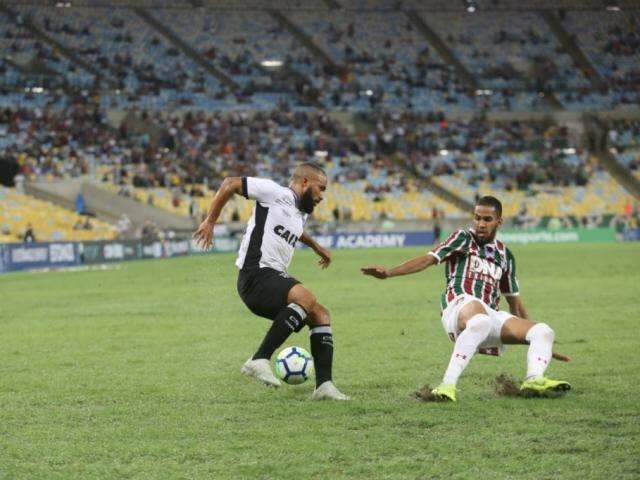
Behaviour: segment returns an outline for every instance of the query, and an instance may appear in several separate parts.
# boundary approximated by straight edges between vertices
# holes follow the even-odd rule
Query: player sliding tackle
[[[416,273],[434,265],[445,262],[446,290],[441,298],[442,324],[449,337],[455,344],[450,361],[441,384],[431,391],[437,399],[456,401],[456,383],[476,351],[497,355],[502,352],[504,344],[528,344],[527,371],[521,390],[527,393],[541,394],[552,391],[563,392],[571,388],[568,382],[548,379],[544,375],[552,357],[568,362],[569,358],[553,352],[554,332],[547,324],[531,321],[519,294],[515,260],[510,250],[500,241],[496,239],[496,233],[502,222],[502,206],[499,200],[488,195],[479,199],[474,210],[473,229],[454,231],[449,238],[429,253],[409,260],[391,269],[380,266],[369,266],[361,269],[362,273],[381,279]],[[511,313],[497,310],[501,292],[506,297]]]
[[[256,201],[252,215],[241,243],[236,264],[240,270],[237,285],[239,296],[254,314],[270,319],[272,323],[256,353],[243,365],[241,372],[271,386],[278,387],[282,385],[272,372],[270,359],[277,348],[281,346],[293,332],[299,332],[305,325],[309,325],[311,350],[314,360],[316,375],[316,387],[312,399],[348,400],[349,398],[338,390],[332,380],[333,341],[330,312],[319,303],[313,293],[287,273],[297,242],[301,241],[313,249],[320,258],[318,263],[321,268],[327,268],[331,261],[330,252],[318,244],[304,230],[304,224],[316,205],[322,201],[328,180],[321,167],[311,162],[297,166],[287,189],[270,180],[250,177],[227,177],[213,199],[208,215],[192,237],[206,250],[213,245],[213,230],[222,209],[235,193]]]

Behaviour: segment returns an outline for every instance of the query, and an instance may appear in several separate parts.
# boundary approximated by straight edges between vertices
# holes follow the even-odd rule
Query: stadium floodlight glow
[[[445,156],[449,154],[449,151],[446,149],[442,149],[438,151],[441,156]]]
[[[273,59],[269,60],[263,60],[261,63],[262,66],[269,68],[278,68],[282,67],[283,63],[281,60],[278,60]]]
[[[622,10],[621,9],[617,1],[615,0],[605,0],[604,2],[605,6],[605,10],[614,12],[618,12]]]
[[[466,11],[469,13],[474,13],[477,9],[477,4],[475,0],[464,0],[465,8],[466,6]]]

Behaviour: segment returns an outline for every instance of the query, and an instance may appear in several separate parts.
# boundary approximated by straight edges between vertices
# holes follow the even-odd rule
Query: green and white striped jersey
[[[506,296],[519,294],[519,287],[516,275],[516,264],[512,253],[499,239],[485,244],[478,242],[473,229],[454,231],[448,238],[429,253],[437,259],[438,263],[446,262],[445,274],[447,286],[442,296],[441,306],[443,310],[456,297],[463,294],[469,294],[479,299],[492,308],[497,310],[501,293]]]

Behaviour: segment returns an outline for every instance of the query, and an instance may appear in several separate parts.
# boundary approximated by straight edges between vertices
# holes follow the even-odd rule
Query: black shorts
[[[288,294],[292,287],[301,282],[285,273],[269,268],[258,268],[260,269],[240,270],[237,283],[238,292],[245,305],[255,314],[273,320],[280,310],[288,305],[287,299]]]

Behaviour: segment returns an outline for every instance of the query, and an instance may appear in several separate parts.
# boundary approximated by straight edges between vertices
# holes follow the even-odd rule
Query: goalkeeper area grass
[[[270,323],[252,315],[237,296],[233,254],[126,263],[113,270],[7,274],[0,277],[0,478],[51,479],[333,478],[519,478],[640,478],[639,340],[640,244],[513,246],[524,303],[533,319],[549,323],[556,332],[556,350],[572,357],[571,363],[552,362],[547,375],[572,382],[573,391],[559,399],[528,399],[496,394],[493,381],[500,374],[520,379],[525,372],[526,346],[510,346],[503,357],[475,356],[459,382],[458,404],[424,403],[412,395],[425,384],[438,385],[453,349],[439,322],[439,297],[444,287],[443,265],[412,276],[380,281],[360,275],[359,266],[375,263],[391,266],[425,251],[421,249],[397,249],[334,251],[332,267],[321,272],[311,251],[297,252],[290,273],[304,282],[331,311],[335,342],[334,377],[337,386],[354,399],[348,403],[310,402],[314,381],[273,391],[240,374],[240,367],[256,348]],[[306,329],[285,343],[309,348]]]

